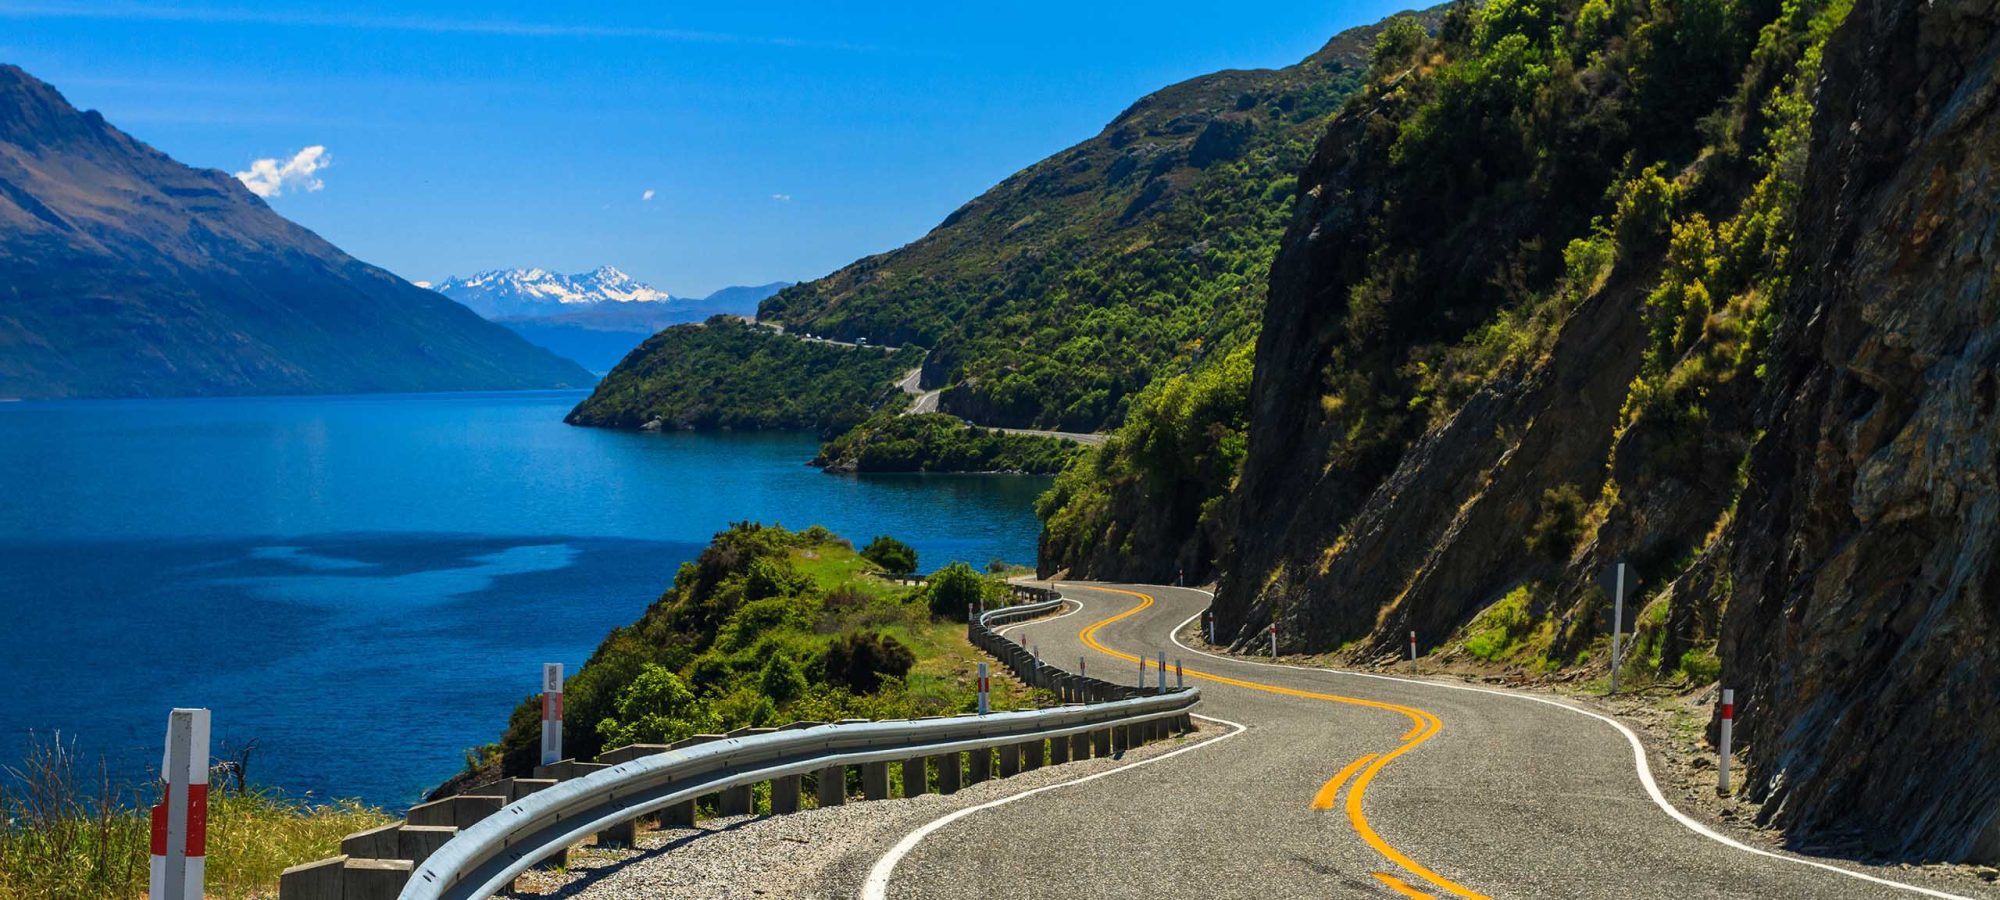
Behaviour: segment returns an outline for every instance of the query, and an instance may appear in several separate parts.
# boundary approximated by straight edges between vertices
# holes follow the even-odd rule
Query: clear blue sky
[[[1337,31],[1406,8],[1395,2],[1177,2],[852,3],[568,4],[418,0],[317,5],[0,1],[0,57],[52,83],[71,100],[185,162],[236,172],[265,157],[285,161],[310,145],[327,148],[317,192],[289,182],[271,205],[358,256],[416,281],[496,267],[538,266],[578,272],[609,262],[676,294],[699,295],[724,285],[810,278],[916,238],[959,205],[1009,173],[1089,136],[1134,99],[1169,83],[1218,69],[1296,63]]]

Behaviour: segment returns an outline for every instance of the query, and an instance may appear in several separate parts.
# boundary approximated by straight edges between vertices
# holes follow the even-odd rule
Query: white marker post
[[[1417,661],[1417,635],[1415,630],[1409,631],[1409,658],[1411,666],[1411,670],[1415,672]]]
[[[1080,677],[1087,675],[1087,661],[1084,657],[1080,656],[1078,673]]]
[[[1278,657],[1277,636],[1277,630],[1275,622],[1268,627],[1270,647],[1270,655],[1274,660]]]
[[[1175,680],[1177,689],[1185,688],[1183,670],[1181,660],[1177,658],[1175,666]]]
[[[562,759],[562,727],[564,715],[563,699],[564,687],[564,668],[562,663],[545,663],[543,670],[543,693],[541,733],[541,765],[551,765]]]
[[[1138,658],[1139,668],[1137,687],[1142,691],[1146,682],[1147,660],[1142,656]]]
[[[1734,707],[1734,689],[1722,689],[1721,697],[1720,750],[1718,764],[1718,793],[1726,797],[1731,793],[1730,782],[1730,767],[1732,751]]]
[[[1208,643],[1212,646],[1216,644],[1216,622],[1214,613],[1212,607],[1206,614],[1207,635]]]
[[[977,698],[978,714],[982,716],[988,714],[990,708],[989,701],[989,683],[988,664],[981,661],[978,665]]]
[[[1164,693],[1166,689],[1166,671],[1164,651],[1159,651],[1157,659],[1157,688],[1160,693]]]
[[[1617,566],[1611,651],[1609,693],[1615,694],[1617,690],[1622,626],[1625,573],[1625,564],[1621,561]]]
[[[204,896],[206,830],[209,780],[208,757],[210,733],[210,710],[175,708],[170,714],[161,773],[167,788],[160,804],[151,808],[151,856],[149,900],[200,900]]]

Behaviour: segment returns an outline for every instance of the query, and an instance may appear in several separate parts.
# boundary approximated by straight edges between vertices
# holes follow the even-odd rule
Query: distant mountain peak
[[[435,284],[433,288],[490,319],[513,317],[542,317],[603,303],[650,303],[674,300],[669,294],[638,280],[614,266],[604,264],[591,272],[567,275],[540,268],[486,270],[467,277],[450,277]]]

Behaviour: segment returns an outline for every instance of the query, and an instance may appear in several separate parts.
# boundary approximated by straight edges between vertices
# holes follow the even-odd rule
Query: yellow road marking
[[[1311,808],[1319,810],[1331,809],[1342,785],[1360,768],[1376,758],[1374,754],[1367,754],[1355,760],[1342,769],[1331,779],[1324,784],[1314,797]]]
[[[1344,812],[1358,835],[1377,852],[1397,865],[1440,889],[1466,900],[1491,900],[1485,896],[1465,887],[1422,865],[1384,841],[1370,825],[1363,811],[1364,793],[1374,777],[1386,764],[1436,735],[1442,727],[1441,720],[1429,712],[1413,707],[1340,695],[1307,691],[1239,679],[1192,669],[1183,669],[1185,675],[1257,691],[1364,707],[1398,713],[1410,719],[1413,727],[1402,735],[1400,746],[1367,762],[1348,794]],[[1093,623],[1079,633],[1080,640],[1094,650],[1127,661],[1138,661],[1140,657],[1114,650],[1100,643],[1095,636],[1102,627],[1137,614],[1153,604],[1155,598],[1143,593],[1113,588],[1094,586],[1088,589],[1135,597],[1142,601],[1133,608]]]
[[[1426,898],[1426,900],[1435,900],[1435,896],[1413,888],[1401,880],[1392,875],[1382,872],[1372,872],[1373,876],[1395,891],[1405,896],[1413,898]]]

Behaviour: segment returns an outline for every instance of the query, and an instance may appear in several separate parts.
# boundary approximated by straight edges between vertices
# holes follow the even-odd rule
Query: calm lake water
[[[858,542],[886,532],[917,547],[924,570],[952,560],[1033,562],[1037,527],[1030,506],[1047,479],[1009,476],[828,476],[804,465],[816,447],[811,435],[646,435],[568,427],[560,421],[581,392],[23,403],[0,403],[0,678],[0,766],[16,761],[31,733],[74,739],[89,760],[106,754],[116,778],[139,782],[157,767],[167,711],[174,706],[211,707],[217,754],[255,738],[251,779],[285,789],[400,806],[461,767],[465,748],[495,739],[514,703],[537,689],[541,662],[563,661],[573,673],[610,629],[634,620],[713,533],[738,520],[825,525]]]

